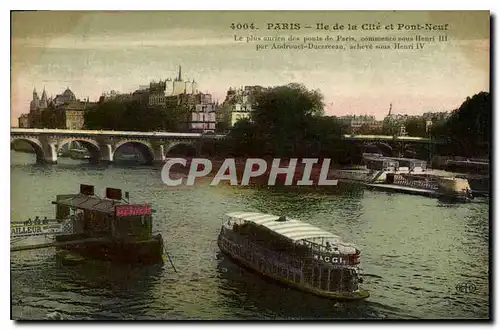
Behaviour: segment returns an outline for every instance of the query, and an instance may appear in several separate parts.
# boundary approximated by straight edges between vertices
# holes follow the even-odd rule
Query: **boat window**
[[[56,219],[66,219],[69,217],[70,213],[70,207],[65,205],[62,205],[58,204],[56,208]]]
[[[351,292],[355,290],[356,282],[356,278],[354,270],[350,269],[341,269],[342,279],[342,281],[341,286],[343,291],[346,291]]]
[[[339,268],[331,268],[330,275],[330,286],[329,291],[334,292],[340,292],[341,290],[341,273]]]
[[[312,286],[315,288],[319,288],[320,284],[320,267],[314,266],[313,269]]]
[[[115,235],[120,236],[131,236],[139,238],[146,238],[150,236],[152,231],[152,218],[149,214],[149,216],[133,216],[119,217],[115,218]]]
[[[76,221],[83,222],[84,231],[88,236],[93,237],[97,237],[105,235],[110,233],[111,229],[109,223],[107,220],[107,214],[99,212],[93,212],[89,211],[77,210],[76,215]]]
[[[321,270],[321,278],[320,289],[325,290],[325,291],[328,290],[329,276],[329,267],[322,267]]]

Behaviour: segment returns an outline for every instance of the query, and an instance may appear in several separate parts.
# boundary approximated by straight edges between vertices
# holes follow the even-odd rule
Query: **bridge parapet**
[[[387,142],[391,141],[398,142],[419,143],[444,144],[447,142],[443,139],[427,138],[422,137],[400,136],[378,135],[356,135],[344,134],[343,137],[344,140],[359,141],[385,141]]]
[[[222,135],[195,133],[165,132],[149,132],[127,131],[99,130],[78,130],[56,129],[19,128],[11,128],[11,135],[36,135],[34,136],[44,135],[81,136],[95,137],[97,136],[118,137],[140,138],[140,137],[152,139],[169,139],[173,138],[184,139],[199,139],[205,137],[212,137],[220,140],[226,136]]]
[[[37,162],[53,163],[57,163],[57,150],[67,143],[74,141],[78,141],[89,150],[93,161],[97,161],[114,162],[114,155],[118,148],[127,143],[141,146],[142,151],[146,159],[152,162],[165,162],[166,152],[176,145],[181,144],[192,145],[197,150],[199,150],[198,145],[203,141],[207,139],[223,139],[226,135],[207,135],[199,133],[154,132],[119,131],[101,130],[76,130],[54,129],[39,129],[11,128],[11,141],[18,140],[23,140],[29,143],[35,150],[37,157]]]

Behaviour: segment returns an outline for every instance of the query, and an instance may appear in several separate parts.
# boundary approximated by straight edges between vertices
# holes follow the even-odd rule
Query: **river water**
[[[169,188],[161,182],[160,167],[101,167],[61,158],[58,165],[35,165],[35,155],[12,151],[11,156],[11,220],[24,220],[35,215],[54,217],[54,206],[50,204],[56,194],[76,193],[81,183],[96,185],[96,193],[102,193],[106,187],[116,187],[130,192],[132,202],[150,202],[156,211],[154,219],[155,230],[161,232],[178,273],[169,264],[147,267],[113,266],[109,263],[88,261],[73,265],[60,265],[53,248],[11,253],[12,315],[13,319],[44,319],[48,313],[57,311],[66,319],[303,319],[382,318],[386,319],[431,318],[489,318],[489,202],[485,198],[466,204],[447,204],[425,197],[369,191],[354,187],[340,187],[320,192],[306,188],[302,189],[233,187],[227,185],[211,186],[206,183],[187,188]],[[216,241],[223,213],[240,210],[264,212],[298,218],[340,235],[356,244],[361,251],[364,280],[363,287],[372,294],[366,301],[341,304],[292,290],[261,278],[219,256]],[[475,292],[458,292],[456,286],[464,283],[474,284]]]

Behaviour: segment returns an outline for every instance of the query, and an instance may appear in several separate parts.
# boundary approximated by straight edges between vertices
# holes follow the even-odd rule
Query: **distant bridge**
[[[402,136],[377,135],[355,135],[345,134],[343,137],[344,140],[374,142],[384,141],[387,142],[391,141],[396,142],[404,142],[434,144],[446,144],[446,141],[439,139],[418,137]]]
[[[363,148],[374,146],[386,156],[395,156],[397,155],[402,156],[405,152],[409,150],[413,153],[418,149],[421,157],[430,155],[437,146],[447,144],[447,141],[443,139],[429,138],[420,137],[402,136],[376,135],[354,135],[346,134],[342,136],[344,141],[350,141],[363,146]]]
[[[57,163],[57,152],[64,145],[74,141],[78,142],[89,150],[91,160],[96,161],[113,162],[115,153],[120,147],[127,144],[136,147],[145,156],[147,163],[160,163],[164,162],[169,152],[175,147],[179,145],[185,145],[194,149],[198,152],[202,141],[224,138],[224,135],[211,135],[199,133],[155,132],[116,131],[96,130],[39,129],[19,128],[11,128],[11,143],[18,141],[24,141],[30,144],[33,148],[36,154],[37,162],[42,163]]]

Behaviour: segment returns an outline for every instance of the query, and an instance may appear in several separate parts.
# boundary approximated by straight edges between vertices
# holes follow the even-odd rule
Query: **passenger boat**
[[[306,223],[281,216],[248,212],[236,212],[226,214],[218,239],[219,250],[251,270],[296,289],[311,293],[323,297],[344,300],[363,299],[368,297],[369,293],[358,286],[362,281],[359,268],[360,260],[360,251],[351,244],[345,242],[338,236]]]
[[[120,153],[122,154],[117,154],[114,159],[116,163],[117,162],[124,163],[136,164],[141,162],[141,159],[139,155],[138,154]]]
[[[151,264],[163,262],[164,244],[161,234],[153,235],[152,230],[152,210],[149,204],[130,204],[127,200],[123,199],[121,190],[107,187],[105,199],[94,195],[94,186],[80,185],[80,193],[68,195],[57,195],[52,204],[56,205],[56,217],[55,222],[60,223],[60,228],[56,225],[50,226],[50,220],[48,224],[36,225],[29,223],[24,223],[14,226],[11,230],[11,238],[23,235],[42,235],[50,233],[54,234],[54,242],[32,246],[19,247],[13,250],[23,250],[53,246],[60,250],[78,254],[86,258],[105,260],[114,262],[129,263]],[[128,192],[124,195],[128,199]]]
[[[83,160],[90,159],[90,156],[88,150],[84,149],[73,149],[69,150],[71,160],[72,159],[79,160]]]

